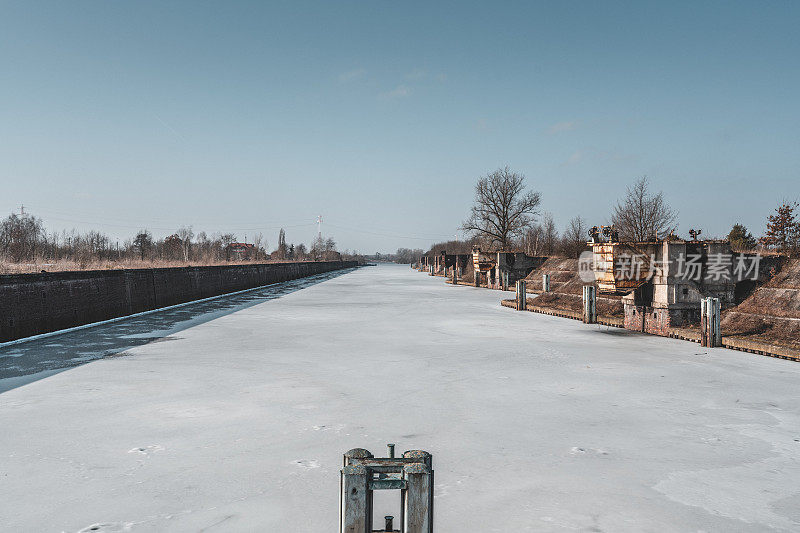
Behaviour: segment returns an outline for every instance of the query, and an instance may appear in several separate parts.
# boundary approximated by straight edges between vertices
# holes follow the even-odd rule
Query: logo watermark
[[[750,255],[742,253],[681,254],[669,259],[658,259],[653,255],[623,253],[614,255],[612,261],[602,261],[601,257],[590,251],[586,251],[580,254],[578,262],[578,273],[581,280],[588,283],[596,281],[596,273],[613,272],[613,276],[616,281],[644,280],[648,281],[658,276],[667,276],[687,281],[702,282],[739,282],[747,280],[758,280],[762,255],[758,254]]]

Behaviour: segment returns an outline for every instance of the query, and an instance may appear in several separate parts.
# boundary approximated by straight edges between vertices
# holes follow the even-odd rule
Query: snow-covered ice
[[[577,531],[791,531],[800,529],[800,364],[656,337],[500,307],[500,292],[448,284],[403,266],[380,266],[356,271],[169,335],[173,342],[153,342],[125,350],[126,357],[106,357],[0,394],[0,527],[2,531],[233,531],[302,532],[336,530],[341,453],[360,446],[383,456],[386,442],[396,442],[399,449],[426,449],[433,454],[436,477],[436,527],[439,532]],[[398,513],[381,497],[375,515]]]

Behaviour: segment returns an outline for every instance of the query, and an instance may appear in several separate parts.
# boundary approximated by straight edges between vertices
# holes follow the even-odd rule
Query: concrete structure
[[[12,532],[308,532],[337,531],[339,511],[339,477],[343,451],[359,446],[380,451],[388,441],[425,449],[435,456],[435,529],[436,533],[601,531],[679,533],[694,531],[751,533],[796,531],[800,525],[796,495],[800,492],[800,400],[797,393],[800,364],[721,348],[706,351],[695,344],[500,307],[500,294],[467,286],[454,287],[398,264],[361,269],[161,338],[150,332],[151,342],[0,394],[1,530]],[[400,509],[391,491],[375,491],[375,518],[393,514],[396,530]],[[54,354],[66,340],[59,336],[50,339]],[[134,319],[126,335],[137,335]]]
[[[548,258],[529,256],[520,252],[486,252],[474,246],[472,256],[476,286],[485,286],[489,288],[506,290],[519,280],[525,279],[530,272],[542,264]]]
[[[31,274],[0,275],[0,342],[12,340],[119,317],[187,302],[344,268],[356,267],[357,262],[330,262],[277,263],[194,267],[66,272]]]
[[[734,278],[731,247],[727,241],[688,241],[675,238],[670,240],[637,243],[605,242],[590,243],[593,248],[595,277],[599,292],[609,294],[624,294],[625,328],[666,336],[672,327],[680,327],[700,322],[700,303],[702,298],[711,296],[719,299],[723,310],[735,304],[736,282]],[[719,258],[728,259],[720,263]]]
[[[467,265],[472,259],[471,254],[448,254],[444,251],[442,251],[433,258],[433,269],[436,274],[451,277],[453,274],[454,269],[459,278]]]

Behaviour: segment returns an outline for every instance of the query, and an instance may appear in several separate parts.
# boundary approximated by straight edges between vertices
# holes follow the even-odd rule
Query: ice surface
[[[433,453],[436,476],[436,530],[440,532],[577,531],[790,531],[800,529],[800,364],[656,337],[500,307],[500,292],[448,284],[405,267],[381,266],[363,269],[183,330],[173,342],[155,342],[128,349],[123,357],[101,359],[0,394],[0,522],[4,531],[232,531],[303,532],[336,531],[341,453],[360,446],[383,456],[386,442],[396,442],[399,449],[424,449]],[[384,497],[375,508],[376,517],[397,512]]]

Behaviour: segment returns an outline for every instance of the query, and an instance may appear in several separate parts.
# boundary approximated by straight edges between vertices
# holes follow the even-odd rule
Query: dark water
[[[146,343],[159,341],[172,334],[217,318],[342,275],[354,269],[345,269],[280,283],[247,292],[184,305],[180,307],[158,311],[109,323],[0,347],[0,393],[96,359],[111,356]]]

